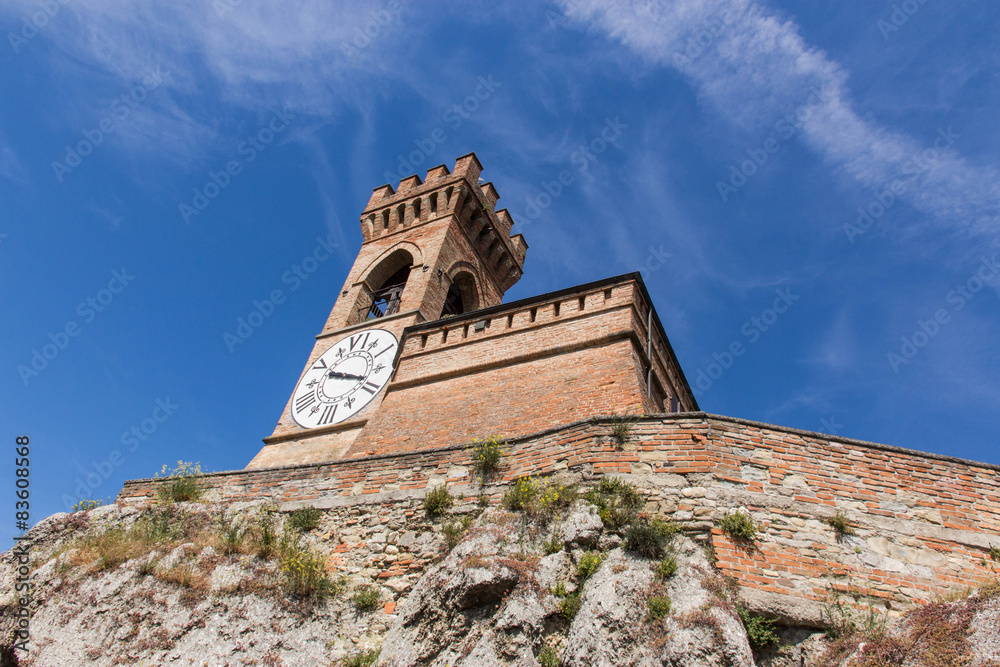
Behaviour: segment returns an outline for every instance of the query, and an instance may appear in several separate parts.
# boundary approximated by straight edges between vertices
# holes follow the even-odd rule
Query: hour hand
[[[366,378],[356,375],[334,371],[329,371],[327,375],[332,378],[345,379],[349,379],[362,380]]]

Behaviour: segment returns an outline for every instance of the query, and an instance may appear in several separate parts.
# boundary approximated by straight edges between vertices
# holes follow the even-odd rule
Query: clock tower
[[[494,210],[499,195],[491,183],[479,183],[482,166],[474,153],[459,157],[452,172],[444,164],[429,170],[424,181],[415,175],[402,180],[395,191],[390,183],[375,189],[360,218],[363,241],[361,249],[275,429],[249,468],[333,460],[342,458],[380,406],[394,370],[406,327],[500,305],[504,293],[521,278],[527,245],[521,235],[511,236],[512,219],[506,210]]]

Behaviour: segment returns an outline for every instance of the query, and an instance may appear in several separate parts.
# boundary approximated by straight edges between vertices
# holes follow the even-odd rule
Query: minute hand
[[[342,379],[347,379],[364,380],[366,377],[346,373],[342,373],[334,371],[328,372],[328,377]]]

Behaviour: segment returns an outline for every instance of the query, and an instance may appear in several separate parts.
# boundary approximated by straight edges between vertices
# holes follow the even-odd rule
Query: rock
[[[568,516],[557,528],[564,544],[568,548],[575,546],[589,547],[597,543],[603,531],[603,523],[596,510],[592,505],[583,501],[577,501],[572,507]]]

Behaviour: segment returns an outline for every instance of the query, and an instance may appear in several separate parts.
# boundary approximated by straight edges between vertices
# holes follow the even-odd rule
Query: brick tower
[[[249,467],[259,467],[339,459],[378,409],[384,394],[371,383],[360,383],[362,360],[331,379],[319,374],[328,364],[317,360],[339,342],[345,342],[344,351],[354,352],[362,338],[351,339],[353,333],[377,329],[391,333],[401,344],[405,327],[499,305],[505,292],[520,279],[527,246],[521,235],[510,236],[513,221],[506,210],[493,211],[499,195],[491,183],[479,184],[482,167],[474,152],[459,158],[452,173],[443,165],[429,169],[424,182],[416,175],[403,179],[395,191],[390,183],[375,189],[360,219],[364,243],[311,353],[296,389],[306,380],[336,385],[318,400],[306,390],[292,394],[275,429]],[[332,410],[342,415],[351,400],[368,399],[363,408],[342,421],[333,422]],[[392,352],[375,359],[380,348],[371,349],[373,364],[392,372]],[[333,400],[342,389],[346,394],[356,383],[360,390],[338,402]],[[295,411],[297,398],[304,410]],[[369,336],[366,346],[376,341]]]

